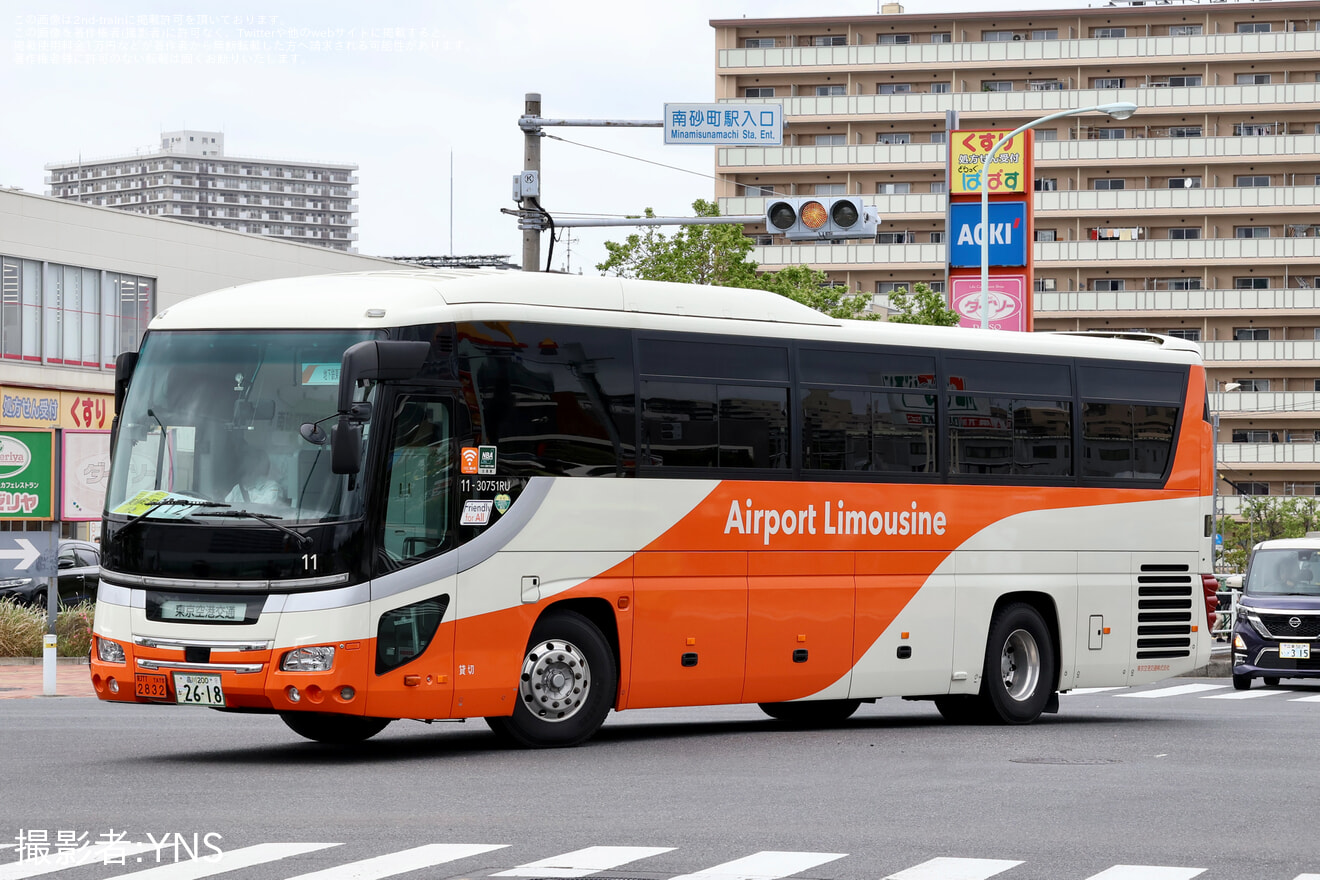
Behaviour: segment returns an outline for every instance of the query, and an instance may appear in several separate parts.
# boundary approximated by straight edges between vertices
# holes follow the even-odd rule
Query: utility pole
[[[539,127],[524,126],[524,171],[535,171],[538,178],[541,168],[541,139],[542,133]],[[539,271],[540,257],[540,228],[532,229],[523,229],[522,270],[532,272]],[[526,93],[524,119],[538,119],[541,114],[541,95],[537,93]],[[539,207],[539,188],[535,205]]]

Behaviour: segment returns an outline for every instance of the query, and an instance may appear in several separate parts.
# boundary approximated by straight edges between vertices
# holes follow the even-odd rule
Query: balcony
[[[1206,361],[1216,366],[1224,366],[1230,364],[1245,366],[1286,361],[1290,367],[1320,367],[1320,340],[1304,340],[1226,341],[1204,341],[1200,343]]]
[[[1235,392],[1211,393],[1209,402],[1211,409],[1222,417],[1234,417],[1239,415],[1278,414],[1304,414],[1312,418],[1320,413],[1320,392]]]
[[[943,44],[857,45],[834,47],[787,47],[763,49],[722,49],[717,55],[718,74],[747,74],[811,68],[849,67],[904,68],[927,66],[936,68],[1021,63],[1048,67],[1052,61],[1068,67],[1081,64],[1132,61],[1155,58],[1175,58],[1186,62],[1223,60],[1220,56],[1292,53],[1302,57],[1320,52],[1320,34],[1313,32],[1284,32],[1253,34],[1217,34],[1177,37],[1140,37],[1117,39],[1029,40],[1010,42],[959,42]]]
[[[1320,313],[1320,289],[1255,289],[1251,290],[1217,289],[1213,290],[1068,291],[1035,292],[1034,299],[1036,314],[1049,317],[1083,316],[1096,312],[1116,312],[1166,315],[1171,314],[1203,313],[1200,317],[1212,312],[1287,312],[1295,315],[1303,313]]]
[[[1218,443],[1218,462],[1230,466],[1278,465],[1288,466],[1292,465],[1310,468],[1320,462],[1320,444],[1302,442],[1280,443]]]

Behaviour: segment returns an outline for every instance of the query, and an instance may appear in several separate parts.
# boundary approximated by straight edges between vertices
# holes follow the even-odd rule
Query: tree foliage
[[[849,294],[847,287],[831,286],[827,273],[803,265],[786,267],[775,272],[762,274],[757,278],[754,286],[781,295],[836,318],[864,320],[878,320],[880,315],[866,311],[871,299],[864,293]]]
[[[958,313],[946,305],[943,295],[935,292],[923,282],[916,282],[913,293],[909,294],[905,288],[899,288],[888,294],[890,306],[897,311],[887,319],[892,323],[920,324],[942,326],[958,326],[960,319]]]
[[[1241,511],[1238,517],[1221,516],[1218,520],[1218,533],[1223,536],[1223,547],[1220,557],[1221,569],[1244,572],[1252,545],[1264,540],[1301,537],[1320,528],[1320,500],[1315,497],[1244,496]]]

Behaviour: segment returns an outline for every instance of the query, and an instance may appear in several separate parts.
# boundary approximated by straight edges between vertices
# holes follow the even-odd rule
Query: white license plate
[[[173,674],[176,699],[177,704],[224,707],[225,703],[220,674],[177,673]]]
[[[1279,657],[1282,659],[1310,659],[1309,647],[1309,643],[1280,643],[1279,648]]]

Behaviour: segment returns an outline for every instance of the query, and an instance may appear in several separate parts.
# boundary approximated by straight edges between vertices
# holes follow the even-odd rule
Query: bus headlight
[[[115,642],[97,637],[96,640],[97,654],[100,661],[110,663],[125,663],[125,654],[122,646]]]
[[[284,654],[281,663],[281,671],[312,672],[320,672],[329,671],[333,665],[335,648],[331,646],[310,646],[295,649]]]

